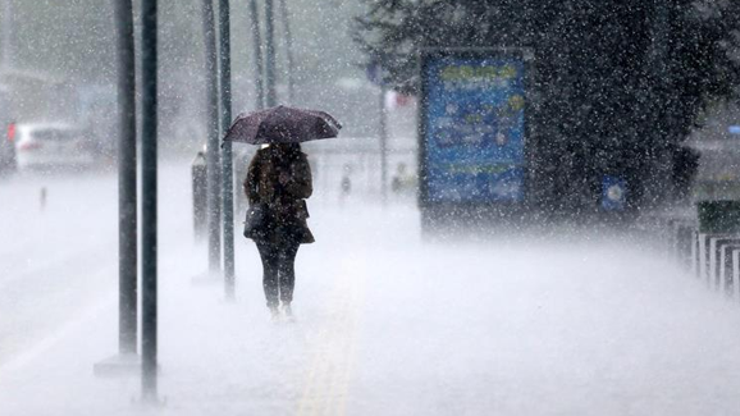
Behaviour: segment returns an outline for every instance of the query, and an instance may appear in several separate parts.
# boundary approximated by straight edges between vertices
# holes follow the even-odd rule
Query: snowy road
[[[554,239],[500,238],[485,242],[423,243],[419,237],[418,214],[412,206],[395,203],[385,209],[366,201],[349,201],[340,207],[331,204],[336,198],[318,195],[310,201],[311,225],[318,243],[302,247],[297,258],[296,323],[271,323],[264,305],[256,250],[249,242],[237,239],[238,302],[225,303],[221,283],[194,283],[193,278],[207,267],[204,247],[192,244],[187,166],[167,164],[161,175],[161,393],[167,400],[162,415],[280,415],[484,415],[676,415],[735,414],[740,400],[740,309],[711,294],[656,252],[602,236]],[[0,183],[0,394],[0,415],[121,415],[138,413],[130,400],[139,394],[137,379],[95,379],[92,364],[115,352],[116,223],[115,176],[104,174],[91,177],[43,179],[31,177]],[[48,186],[48,204],[42,213],[38,204],[39,186]]]
[[[74,317],[97,297],[102,288],[117,281],[117,242],[116,179],[113,174],[98,172],[89,175],[75,174],[70,172],[51,177],[27,174],[0,181],[0,286],[0,363],[4,362],[11,353],[28,347],[39,337]],[[42,192],[46,192],[46,201],[42,206]]]

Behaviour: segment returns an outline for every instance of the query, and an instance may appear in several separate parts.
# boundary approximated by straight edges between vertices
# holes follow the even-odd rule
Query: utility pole
[[[266,30],[265,38],[266,44],[266,63],[265,67],[266,97],[266,103],[267,107],[273,107],[277,105],[277,101],[275,73],[275,63],[276,59],[275,54],[274,31],[274,19],[273,0],[265,0]]]
[[[250,0],[249,6],[250,10],[251,28],[252,32],[254,56],[255,62],[255,77],[257,97],[257,103],[256,108],[260,109],[264,108],[265,104],[264,79],[264,63],[262,51],[262,44],[259,20],[259,15],[256,0]]]
[[[118,73],[118,86],[117,84],[119,127],[118,162],[119,218],[119,354],[137,354],[137,280],[138,264],[137,241],[137,182],[135,76],[134,33],[132,0],[118,0],[114,1],[117,33]]]
[[[145,403],[157,403],[157,329],[158,325],[157,294],[158,279],[157,268],[158,243],[157,238],[157,81],[157,0],[142,0],[142,153],[142,195],[143,199],[142,214],[142,398]]]
[[[284,35],[287,59],[288,67],[288,102],[293,105],[294,99],[294,71],[295,67],[294,63],[293,48],[292,35],[290,23],[290,19],[286,2],[286,0],[279,0],[280,4],[281,14],[284,30]]]
[[[223,200],[224,273],[225,283],[225,295],[227,299],[233,300],[235,296],[234,234],[234,197],[232,142],[223,142],[222,156]],[[219,70],[221,109],[221,138],[225,135],[231,123],[232,113],[231,76],[230,13],[229,0],[220,0],[219,7],[219,37],[220,41]]]
[[[214,276],[219,274],[221,270],[221,214],[220,173],[221,167],[220,158],[219,135],[218,87],[217,68],[218,58],[217,54],[214,12],[212,0],[202,0],[202,13],[205,49],[205,64],[207,123],[208,140],[207,145],[207,185],[208,231],[209,273]]]

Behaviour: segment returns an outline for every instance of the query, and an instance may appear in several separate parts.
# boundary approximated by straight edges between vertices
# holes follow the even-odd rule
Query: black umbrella
[[[300,109],[282,106],[278,106],[267,109],[248,113],[240,114],[232,124],[223,141],[242,142],[257,145],[271,143],[296,143],[320,139],[337,137],[341,124],[328,113],[320,111]]]

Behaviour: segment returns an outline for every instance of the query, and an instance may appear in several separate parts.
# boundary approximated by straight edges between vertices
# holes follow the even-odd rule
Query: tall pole
[[[232,142],[224,142],[222,151],[223,207],[224,264],[225,294],[227,299],[234,299],[235,295],[234,235],[234,197]],[[220,44],[219,65],[221,110],[221,138],[225,135],[230,125],[232,116],[231,75],[230,15],[229,0],[220,0],[219,7],[219,33]]]
[[[202,10],[205,50],[207,125],[208,138],[207,147],[207,185],[208,231],[209,272],[214,275],[219,275],[221,268],[221,225],[220,164],[219,129],[218,94],[217,62],[218,63],[213,5],[212,0],[202,0]]]
[[[381,175],[381,181],[380,185],[381,195],[381,201],[384,206],[387,202],[388,197],[387,192],[387,164],[388,154],[387,143],[388,139],[387,116],[386,105],[385,101],[387,93],[386,76],[385,70],[386,58],[385,54],[381,54],[375,64],[377,68],[377,75],[378,83],[380,87],[378,103],[379,119],[379,123],[378,128],[380,153]]]
[[[157,250],[157,102],[157,0],[142,0],[142,167],[142,195],[143,199],[142,220],[142,365],[142,395],[145,402],[155,402],[157,397]]]
[[[275,54],[274,31],[274,19],[273,0],[265,0],[265,11],[266,33],[265,32],[266,52],[265,78],[266,86],[266,103],[267,107],[272,107],[276,105],[277,101],[275,73],[275,63],[276,59]]]
[[[284,30],[284,35],[288,67],[288,102],[292,104],[294,101],[294,68],[295,70],[293,51],[292,33],[290,23],[290,18],[287,7],[286,0],[279,0],[280,4],[281,14]]]
[[[13,18],[13,13],[12,0],[4,0],[3,9],[2,32],[2,62],[0,65],[3,69],[9,70],[13,65],[13,58],[14,54],[13,35],[14,31]]]
[[[652,85],[661,101],[668,98],[669,92],[674,90],[671,86],[671,75],[668,65],[670,61],[670,47],[671,3],[667,0],[656,0],[655,21],[653,37],[656,49],[653,63],[654,73],[654,81]],[[660,144],[656,148],[658,153],[654,162],[655,166],[654,177],[663,178],[665,184],[670,182],[671,162],[671,156],[667,151],[670,138],[665,132],[670,131],[670,123],[671,112],[666,110],[668,103],[657,101],[661,103],[654,111],[655,122],[654,126],[658,126]],[[675,192],[666,187],[660,187],[656,189],[649,189],[658,200],[665,200],[668,191],[672,196]],[[655,181],[648,181],[649,184]],[[652,98],[656,98],[655,93]]]
[[[383,80],[381,79],[380,95],[379,100],[379,131],[380,151],[381,173],[381,200],[384,206],[387,202],[388,197],[387,192],[387,164],[388,154],[387,143],[388,139],[387,128],[387,113],[385,104],[385,100],[387,89]]]
[[[119,354],[135,354],[137,350],[137,274],[138,268],[137,237],[137,180],[136,133],[135,68],[133,12],[132,0],[114,0],[117,34],[118,82],[117,86],[119,126],[118,160],[119,220]]]
[[[264,63],[262,51],[262,45],[258,9],[256,0],[250,0],[249,6],[250,10],[251,28],[252,32],[255,66],[255,77],[257,97],[257,102],[256,109],[263,109],[265,104],[264,79]]]

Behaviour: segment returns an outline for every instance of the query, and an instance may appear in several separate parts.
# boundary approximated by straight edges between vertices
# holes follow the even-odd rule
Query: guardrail
[[[665,241],[670,256],[688,271],[693,277],[706,284],[707,288],[730,297],[735,300],[740,301],[740,232],[717,232],[716,228],[700,226],[701,220],[690,218],[668,218],[660,221],[659,229]]]

